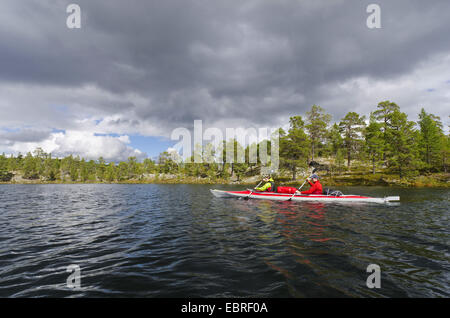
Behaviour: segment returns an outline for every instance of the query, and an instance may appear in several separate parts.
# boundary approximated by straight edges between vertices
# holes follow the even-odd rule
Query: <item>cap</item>
[[[311,178],[319,179],[318,175],[317,174],[313,174],[312,173]]]

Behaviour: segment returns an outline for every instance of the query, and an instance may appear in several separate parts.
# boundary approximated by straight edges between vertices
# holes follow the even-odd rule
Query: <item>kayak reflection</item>
[[[265,234],[265,240],[270,236],[274,240],[281,239],[285,248],[281,250],[274,250],[272,257],[265,257],[264,260],[267,266],[280,273],[286,278],[288,284],[298,285],[299,284],[303,285],[302,279],[294,274],[299,272],[313,274],[324,270],[311,256],[326,254],[327,246],[325,243],[331,239],[327,234],[329,225],[326,218],[327,204],[319,202],[303,202],[301,205],[290,202],[271,202],[263,201],[258,206],[258,216],[267,224],[271,224],[271,228],[274,232],[269,235]],[[293,287],[299,297],[305,296],[300,293],[298,288]],[[291,264],[297,264],[294,268]]]
[[[319,202],[305,202],[300,206],[296,206],[293,204],[288,204],[278,211],[280,215],[278,221],[282,226],[285,237],[294,240],[298,238],[307,238],[312,241],[317,242],[325,242],[331,239],[325,236],[326,234],[326,229],[328,225],[326,221],[326,204]],[[297,231],[302,228],[301,232]]]

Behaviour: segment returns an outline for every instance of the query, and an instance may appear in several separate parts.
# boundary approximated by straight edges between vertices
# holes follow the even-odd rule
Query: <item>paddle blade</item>
[[[394,201],[400,201],[400,197],[398,196],[387,196],[389,197],[385,197],[385,201],[387,202]]]

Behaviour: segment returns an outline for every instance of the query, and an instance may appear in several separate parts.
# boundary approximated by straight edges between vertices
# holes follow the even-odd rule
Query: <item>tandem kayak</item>
[[[222,190],[210,189],[211,193],[216,197],[223,198],[231,197],[240,198],[244,198],[248,197],[252,199],[261,199],[270,200],[287,201],[292,197],[291,201],[314,201],[337,202],[358,202],[381,203],[386,203],[400,200],[400,196],[390,196],[382,198],[377,198],[365,196],[353,195],[342,195],[338,196],[326,195],[305,195],[297,194],[293,196],[290,194],[279,193],[269,192],[251,192],[250,190],[240,191],[226,191]]]

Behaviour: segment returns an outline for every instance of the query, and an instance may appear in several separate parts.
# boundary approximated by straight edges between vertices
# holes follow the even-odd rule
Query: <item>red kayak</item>
[[[356,195],[341,195],[337,196],[329,195],[320,195],[322,194],[314,195],[306,195],[298,194],[294,195],[286,193],[260,192],[247,190],[243,191],[227,191],[212,189],[210,189],[211,193],[216,197],[224,198],[227,197],[244,198],[259,199],[285,201],[289,200],[294,201],[314,201],[337,202],[361,202],[384,203],[401,200],[399,196],[390,196],[382,198],[378,198]]]

